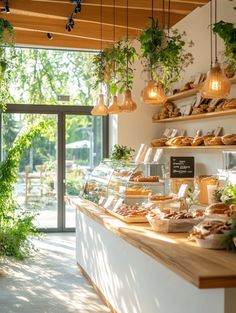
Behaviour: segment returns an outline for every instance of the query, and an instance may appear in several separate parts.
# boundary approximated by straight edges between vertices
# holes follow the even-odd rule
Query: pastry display
[[[159,232],[187,232],[191,230],[192,230],[193,226],[199,223],[200,219],[201,221],[203,217],[203,213],[202,211],[198,211],[192,212],[184,210],[180,211],[175,211],[170,213],[166,213],[162,212],[159,210],[153,210],[148,213],[147,218],[149,222],[153,229]]]
[[[228,145],[236,145],[236,134],[228,134],[230,135],[226,135],[222,136],[222,140],[223,144]]]
[[[145,189],[141,187],[135,186],[134,187],[126,188],[125,193],[126,196],[147,196],[151,194],[152,192],[152,190],[150,189]]]
[[[122,204],[118,209],[114,210],[114,212],[125,217],[145,216],[148,214],[149,210],[144,208],[141,206],[134,204],[136,205],[130,205]]]
[[[193,140],[193,138],[192,137],[182,136],[178,136],[173,138],[172,138],[167,141],[166,144],[168,146],[191,146],[191,144]]]
[[[139,182],[159,182],[159,177],[157,176],[139,176],[135,179],[134,180],[134,181]]]
[[[149,200],[152,201],[162,201],[171,200],[174,198],[171,196],[169,196],[161,194],[157,194],[150,196]]]
[[[131,175],[130,180],[131,181],[135,181],[138,177],[142,177],[144,174],[142,170],[140,170],[135,172]]]

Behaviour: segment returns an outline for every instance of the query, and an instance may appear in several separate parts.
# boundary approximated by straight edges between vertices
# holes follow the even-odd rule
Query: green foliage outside
[[[25,150],[29,148],[34,138],[40,135],[47,135],[47,130],[51,123],[50,119],[47,122],[43,121],[39,121],[23,129],[18,135],[10,148],[4,161],[0,165],[0,256],[12,256],[18,259],[22,259],[30,255],[33,247],[29,240],[29,236],[33,236],[38,233],[33,223],[35,216],[36,218],[37,213],[19,207],[13,196],[15,182],[17,182],[18,170],[20,162]]]

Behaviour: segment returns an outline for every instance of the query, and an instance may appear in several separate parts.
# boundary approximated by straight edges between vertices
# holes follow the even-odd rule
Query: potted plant
[[[131,161],[133,157],[133,153],[136,151],[132,148],[130,148],[124,145],[120,145],[116,144],[113,147],[111,157],[111,159],[114,161]]]
[[[183,47],[187,46],[183,36],[187,36],[185,32],[181,33],[177,30],[172,30],[171,33],[162,28],[158,25],[158,21],[151,19],[151,23],[149,25],[141,34],[138,39],[141,45],[141,57],[143,61],[145,71],[150,71],[152,78],[158,82],[161,82],[166,92],[170,90],[171,85],[179,80],[182,72],[187,66],[193,63],[193,55],[190,53],[185,51]],[[190,48],[193,44],[192,40],[188,45]]]
[[[219,35],[219,37],[223,39],[225,47],[225,49],[224,53],[225,59],[223,63],[225,63],[226,67],[225,71],[227,76],[230,77],[234,75],[236,71],[236,28],[233,23],[223,22],[225,21],[220,21],[216,23],[215,23],[213,27],[213,32],[214,32]]]

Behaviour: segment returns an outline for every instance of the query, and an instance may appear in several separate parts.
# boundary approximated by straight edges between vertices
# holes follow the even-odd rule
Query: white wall
[[[135,65],[136,69],[134,82],[133,97],[138,105],[138,109],[135,113],[122,114],[118,117],[116,141],[121,144],[131,146],[137,149],[141,143],[150,143],[151,139],[161,137],[165,128],[177,128],[186,129],[189,136],[194,135],[197,129],[201,129],[206,132],[220,126],[224,127],[224,133],[236,133],[235,117],[205,119],[180,123],[152,124],[152,117],[153,113],[159,110],[145,105],[140,101],[140,93],[144,86],[145,75],[142,72],[142,66],[138,60]],[[197,9],[174,26],[181,31],[187,31],[186,41],[193,40],[195,44],[193,48],[188,48],[194,56],[194,64],[188,67],[183,75],[181,80],[174,88],[182,87],[193,75],[199,72],[207,72],[209,68],[210,64],[209,33],[209,10],[210,6],[209,4]],[[215,173],[217,168],[222,167],[222,154],[218,151],[209,153],[209,158],[205,152],[198,152],[194,150],[187,152],[175,152],[175,155],[195,155],[197,164],[197,174],[207,173],[208,174]],[[236,10],[232,10],[235,5],[235,1],[223,0],[218,1],[218,20],[224,20],[228,22],[236,22]],[[230,97],[236,97],[236,86],[233,86]],[[223,51],[223,42],[219,38],[219,51]],[[173,150],[166,155],[173,155]]]

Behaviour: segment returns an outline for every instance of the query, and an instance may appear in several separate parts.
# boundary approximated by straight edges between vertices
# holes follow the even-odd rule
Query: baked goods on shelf
[[[160,194],[153,194],[155,195],[151,195],[149,199],[151,201],[162,201],[171,200],[174,198],[171,196]]]
[[[220,136],[216,136],[214,137],[205,137],[204,140],[204,145],[207,146],[211,146],[224,145],[221,137]]]
[[[136,182],[159,182],[159,177],[157,176],[140,176],[135,179],[133,180]]]
[[[151,146],[154,147],[160,147],[165,146],[166,142],[168,139],[166,138],[160,138],[156,139],[153,139],[151,142]]]
[[[222,140],[223,144],[228,145],[236,145],[236,134],[228,134],[230,135],[226,135],[222,136]]]
[[[230,206],[228,204],[220,203],[214,203],[212,204],[207,207],[205,211],[207,215],[220,214],[224,214],[228,211]]]
[[[223,110],[227,110],[236,109],[236,99],[232,99],[223,104]]]
[[[203,136],[198,136],[194,137],[191,143],[192,146],[199,146],[204,145],[204,141]]]
[[[145,189],[141,187],[135,186],[133,187],[126,188],[125,192],[124,192],[126,196],[149,196],[152,192],[152,190],[150,189]]]
[[[131,175],[130,180],[130,181],[134,181],[139,177],[143,176],[144,174],[142,170],[140,170],[135,172]]]
[[[167,141],[166,144],[168,146],[191,146],[191,144],[193,140],[193,138],[191,137],[182,136],[178,136],[173,138],[172,138]]]

